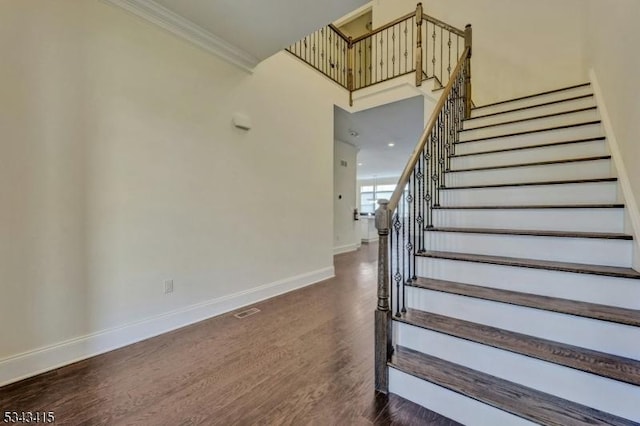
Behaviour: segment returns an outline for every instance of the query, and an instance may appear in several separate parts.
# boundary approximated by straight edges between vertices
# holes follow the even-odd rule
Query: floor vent
[[[234,314],[235,317],[241,319],[250,316],[259,312],[260,312],[260,310],[256,308],[251,308]]]

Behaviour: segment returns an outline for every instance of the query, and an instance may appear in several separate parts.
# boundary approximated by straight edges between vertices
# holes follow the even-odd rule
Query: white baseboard
[[[379,237],[377,236],[373,236],[375,237],[367,238],[362,238],[362,243],[370,243],[379,241]]]
[[[333,248],[333,254],[336,255],[355,251],[362,245],[359,243],[352,243],[354,244],[350,244],[336,247]]]
[[[334,267],[330,266],[314,271],[259,286],[251,289],[214,299],[192,305],[132,323],[97,332],[19,354],[0,360],[0,387],[5,385],[94,356],[156,336],[260,301],[334,277],[335,273]]]
[[[593,89],[596,101],[613,161],[617,172],[619,182],[625,202],[625,208],[629,217],[631,226],[631,230],[634,235],[634,269],[640,269],[640,248],[637,243],[640,237],[640,211],[632,190],[630,180],[623,159],[608,112],[601,87],[599,83],[594,69],[589,69],[589,76]]]

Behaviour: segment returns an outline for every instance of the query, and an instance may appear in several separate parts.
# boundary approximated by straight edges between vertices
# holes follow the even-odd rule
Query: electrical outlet
[[[174,290],[174,285],[173,280],[165,280],[164,283],[164,292],[165,294],[169,294],[173,292]]]

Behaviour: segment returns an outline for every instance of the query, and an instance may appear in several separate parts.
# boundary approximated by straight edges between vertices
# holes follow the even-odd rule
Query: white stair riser
[[[424,277],[446,280],[546,296],[620,307],[632,309],[640,309],[640,280],[596,275],[546,270],[542,269],[506,266],[483,263],[418,257],[416,259],[416,275]]]
[[[501,256],[600,265],[626,267],[632,267],[632,241],[624,240],[585,238],[550,237],[519,235],[498,235],[452,232],[430,232],[425,232],[425,248],[430,251],[461,252],[485,255]]]
[[[624,214],[623,209],[609,208],[596,208],[592,209],[490,209],[433,210],[434,227],[460,227],[506,229],[555,230],[560,231],[603,232],[621,233],[624,231]]]
[[[424,353],[547,393],[623,417],[634,418],[639,414],[636,394],[640,389],[635,386],[552,363],[473,342],[398,322],[394,322],[394,335],[396,344]]]
[[[407,307],[443,315],[554,341],[635,359],[640,359],[640,348],[637,343],[640,339],[640,327],[635,327],[603,321],[530,308],[415,288],[407,287]]]
[[[595,99],[592,95],[588,97],[572,100],[520,110],[509,112],[504,112],[499,114],[476,118],[464,121],[463,126],[464,129],[472,129],[478,127],[510,121],[517,120],[570,111],[596,106]]]
[[[555,127],[582,123],[592,121],[599,120],[599,115],[596,109],[576,112],[548,117],[534,119],[513,123],[475,129],[460,132],[459,137],[459,141],[465,141],[514,133]]]
[[[511,414],[431,383],[407,374],[393,368],[389,368],[389,392],[395,394],[465,425],[474,426],[493,426],[498,425],[521,426],[533,426],[537,424]]]
[[[564,90],[557,92],[544,95],[540,95],[529,97],[525,99],[506,102],[497,105],[477,108],[473,109],[471,113],[472,118],[488,114],[510,110],[560,100],[593,93],[592,86],[588,85],[586,86]]]
[[[451,158],[451,169],[459,169],[477,167],[485,167],[501,165],[517,164],[527,162],[550,161],[574,158],[608,155],[606,144],[604,140],[591,141],[578,143],[527,149],[458,157]]]
[[[523,204],[527,205],[568,204],[581,204],[616,203],[616,181],[609,182],[583,183],[548,185],[514,186],[486,188],[440,190],[440,205],[445,206],[478,205],[514,205]]]
[[[460,143],[456,144],[455,149],[455,154],[459,155],[464,154],[521,147],[567,141],[578,140],[603,136],[602,128],[599,123],[566,128],[558,129],[512,136],[508,136],[472,142]]]
[[[562,163],[543,165],[515,167],[511,168],[495,169],[447,173],[445,176],[447,186],[460,186],[507,183],[512,182],[537,182],[561,180],[592,179],[612,176],[610,160],[607,159],[584,162]]]

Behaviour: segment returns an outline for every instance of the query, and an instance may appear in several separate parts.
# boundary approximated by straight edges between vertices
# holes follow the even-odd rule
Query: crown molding
[[[102,1],[119,7],[167,30],[180,37],[198,46],[232,64],[237,66],[248,72],[253,72],[253,68],[259,63],[259,59],[188,20],[151,0],[102,0]]]

